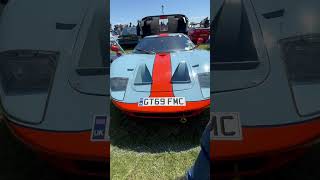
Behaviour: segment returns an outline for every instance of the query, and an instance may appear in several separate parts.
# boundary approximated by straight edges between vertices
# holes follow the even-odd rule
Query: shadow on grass
[[[111,108],[111,115],[112,119],[110,125],[110,136],[112,145],[122,149],[130,150],[138,152],[156,153],[167,152],[179,152],[188,150],[199,146],[200,142],[200,138],[209,118],[209,111],[205,111],[202,115],[189,120],[187,123],[183,124],[177,120],[159,119],[144,119],[146,120],[128,118],[122,113],[116,107],[112,105]]]

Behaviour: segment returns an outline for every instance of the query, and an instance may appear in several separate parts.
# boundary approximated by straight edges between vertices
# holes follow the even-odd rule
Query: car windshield
[[[137,34],[136,29],[137,28],[133,27],[131,28],[127,28],[123,29],[122,34],[123,35],[136,35]]]
[[[141,40],[134,50],[133,53],[153,53],[168,52],[181,51],[185,51],[190,50],[195,48],[195,46],[190,39],[183,35],[178,35],[176,36],[155,37],[148,37]]]

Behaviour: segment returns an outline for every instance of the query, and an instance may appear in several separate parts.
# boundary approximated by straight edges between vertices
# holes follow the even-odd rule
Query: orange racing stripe
[[[29,128],[12,123],[8,121],[8,125],[15,136],[23,142],[28,145],[33,149],[44,154],[53,155],[58,157],[67,159],[84,160],[100,161],[109,160],[110,154],[110,143],[102,141],[96,142],[91,142],[91,130],[80,132],[56,132],[50,131],[40,130]]]
[[[171,58],[170,53],[158,53],[160,54],[156,54],[154,62],[152,77],[152,81],[151,92],[150,97],[172,97],[174,96],[173,92],[173,88],[171,82]]]
[[[215,140],[211,141],[210,146],[210,155],[212,160],[218,160],[239,158],[243,158],[252,156],[263,155],[267,153],[274,153],[285,152],[291,149],[302,147],[308,143],[320,138],[320,118],[313,119],[314,120],[298,124],[289,125],[285,125],[277,127],[270,127],[266,128],[258,127],[246,127],[242,129],[243,135],[243,141],[222,141]]]

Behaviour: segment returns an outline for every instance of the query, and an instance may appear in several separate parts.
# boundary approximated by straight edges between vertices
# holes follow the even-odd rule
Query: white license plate
[[[213,140],[242,140],[242,128],[240,118],[240,114],[236,112],[211,112],[210,115],[210,120],[213,128],[210,134],[210,139]]]
[[[140,100],[138,104],[140,106],[186,106],[186,102],[185,97],[156,97],[154,98],[151,97],[147,98],[140,98]]]

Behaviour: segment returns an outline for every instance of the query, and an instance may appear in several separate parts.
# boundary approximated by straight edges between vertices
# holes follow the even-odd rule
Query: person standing
[[[194,164],[188,171],[184,179],[187,180],[209,180],[210,178],[210,132],[211,132],[213,128],[213,124],[210,120],[203,133],[201,138],[200,143],[201,150]]]
[[[140,23],[141,22],[137,21],[136,32],[137,30],[137,36],[140,36],[140,31],[141,31],[140,27]]]
[[[207,18],[209,17],[206,17],[204,23],[204,27],[207,28],[209,27],[210,23],[209,19]]]

